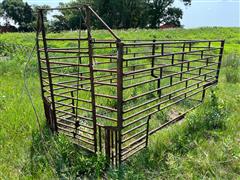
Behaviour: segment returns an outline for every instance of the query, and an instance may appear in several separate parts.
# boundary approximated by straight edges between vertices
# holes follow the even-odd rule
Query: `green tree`
[[[146,0],[137,0],[139,1],[131,0],[121,0],[121,5],[119,9],[119,11],[121,15],[121,20],[119,26],[123,28],[130,28],[145,27],[147,24],[147,18],[146,14],[148,7]]]
[[[21,0],[3,0],[1,4],[2,8],[2,14],[6,17],[13,20],[19,27],[18,29],[21,31],[28,31],[33,30],[32,26],[32,22],[36,19],[35,18],[33,15],[33,10],[30,5],[27,4],[29,3],[25,3]]]
[[[153,28],[157,28],[161,25],[167,23],[173,24],[177,26],[181,26],[180,21],[182,17],[183,13],[180,8],[173,7],[174,0],[92,0],[88,2],[93,6],[93,8],[104,21],[112,28],[138,28],[136,27],[144,28],[148,27]],[[59,30],[68,29],[77,29],[79,26],[79,21],[83,19],[80,14],[71,10],[63,10],[60,15],[54,15],[55,20],[52,23],[52,29]],[[61,7],[74,6],[79,4],[79,3],[83,4],[86,2],[83,0],[76,0],[66,4],[61,3],[60,5]],[[104,28],[100,21],[93,17],[92,24],[97,28]],[[190,5],[191,0],[180,0],[186,5]]]
[[[161,24],[170,23],[175,25],[179,27],[181,24],[180,25],[180,20],[182,17],[183,13],[181,9],[179,8],[173,7],[172,5],[174,2],[174,0],[152,0],[154,1],[149,1],[149,6],[150,6],[148,11],[149,19],[149,27],[152,28],[156,28],[160,26]],[[191,1],[192,0],[181,0],[183,1],[185,5],[189,5]]]
[[[1,2],[0,4],[0,17],[3,16],[4,12]]]
[[[50,30],[56,32],[58,32],[64,30],[73,30],[81,28],[84,29],[85,28],[84,21],[84,17],[83,13],[81,9],[63,9],[65,10],[60,10],[60,13],[58,14],[53,15],[53,19],[51,23],[50,24]],[[66,7],[71,6],[75,6],[77,2],[73,2],[68,4],[60,3],[59,6],[63,8]],[[81,23],[81,27],[80,26]]]
[[[179,8],[171,7],[173,8],[168,8],[167,11],[165,19],[164,17],[164,22],[168,24],[172,24],[178,27],[180,27],[181,26],[180,19],[182,19],[183,13],[181,9]]]
[[[10,20],[7,16],[3,8],[3,6],[1,2],[0,4],[0,18],[4,19],[3,20],[3,25],[7,26],[10,25],[10,21],[9,23]]]
[[[103,20],[111,27],[114,28],[118,28],[119,25],[121,21],[119,9],[120,5],[121,7],[121,2],[118,0],[111,0],[113,1],[105,0],[94,0],[93,5],[94,10],[98,13]],[[98,21],[95,18],[94,24],[96,27],[101,28],[102,26],[102,24]]]

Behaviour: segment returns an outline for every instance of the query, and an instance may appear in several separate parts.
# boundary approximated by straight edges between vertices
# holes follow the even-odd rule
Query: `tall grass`
[[[226,39],[226,44],[218,88],[211,93],[207,93],[206,102],[193,112],[189,114],[183,123],[178,123],[152,136],[149,143],[150,147],[136,155],[117,169],[106,169],[104,157],[100,155],[94,156],[86,153],[74,145],[66,137],[53,135],[46,128],[37,73],[37,62],[34,56],[27,69],[27,81],[34,102],[41,121],[41,127],[43,131],[43,139],[37,127],[34,113],[24,88],[23,79],[23,71],[26,61],[26,53],[10,53],[6,49],[0,54],[11,59],[0,58],[0,179],[94,179],[98,178],[117,179],[238,179],[240,175],[240,135],[239,131],[240,127],[240,99],[239,62],[240,47],[239,40],[239,28],[200,28],[187,30],[182,29],[161,31],[155,30],[131,30],[125,31],[121,30],[115,31],[125,39],[148,39],[154,37],[160,39],[180,39],[184,37],[188,39]],[[0,36],[0,41],[20,44],[30,47],[34,45],[34,34],[30,33],[23,34],[17,33],[8,33]],[[168,119],[169,111],[158,113],[154,118],[164,121]],[[104,31],[93,31],[95,37],[108,37]],[[60,36],[69,37],[75,32],[64,32]],[[191,107],[191,102],[186,102],[183,106]],[[133,96],[138,92],[128,92]]]
[[[62,179],[64,178],[69,179],[82,178],[87,176],[93,178],[99,177],[103,174],[103,170],[106,169],[105,165],[106,165],[104,156],[100,155],[93,155],[85,152],[71,142],[64,135],[54,136],[45,126],[43,136],[37,131],[32,133],[32,143],[31,148],[30,163],[25,165],[23,169],[24,169],[22,176],[25,177],[33,177],[41,179],[42,173],[45,173],[54,177]]]
[[[231,83],[235,83],[240,82],[240,56],[239,56],[236,54],[230,54],[228,55],[227,55],[223,62],[223,66],[226,67],[226,72],[225,77],[226,75],[226,81]]]

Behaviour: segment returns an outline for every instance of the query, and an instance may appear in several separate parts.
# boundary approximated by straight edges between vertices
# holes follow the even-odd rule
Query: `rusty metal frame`
[[[139,40],[121,40],[89,5],[81,5],[76,7],[45,9],[39,9],[38,15],[36,39],[37,45],[37,52],[41,89],[46,118],[49,125],[53,132],[66,134],[72,141],[88,151],[95,153],[100,152],[105,154],[110,164],[117,166],[142,149],[148,146],[149,136],[169,125],[184,118],[185,114],[197,107],[204,101],[206,89],[217,84],[221,65],[224,45],[224,40]],[[51,10],[63,10],[65,9],[80,10],[84,12],[87,32],[85,37],[61,38],[48,37],[44,25],[44,11]],[[92,37],[91,28],[91,20],[94,17],[99,20],[114,39],[103,40]],[[64,47],[56,47],[55,41],[61,42]],[[163,118],[158,113],[164,113],[167,118],[162,122]],[[172,112],[180,107],[180,113]],[[76,46],[71,47],[74,42]],[[187,107],[187,103],[192,104]]]

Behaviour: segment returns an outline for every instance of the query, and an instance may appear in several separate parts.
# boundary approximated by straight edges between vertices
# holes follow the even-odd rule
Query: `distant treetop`
[[[112,28],[158,28],[164,24],[171,24],[177,27],[181,26],[180,20],[181,20],[183,15],[183,11],[179,8],[173,6],[174,0],[105,0],[92,0],[88,2],[93,8],[108,25]],[[9,24],[10,20],[14,22],[19,31],[33,31],[36,24],[36,9],[41,6],[30,6],[27,2],[23,2],[23,0],[3,0],[0,4],[0,16],[5,20],[5,25]],[[48,24],[49,30],[55,31],[68,30],[73,30],[79,28],[79,22],[82,26],[84,28],[83,18],[82,13],[79,13],[63,10],[59,14],[54,14]],[[60,7],[72,6],[76,5],[80,3],[82,4],[87,2],[84,0],[76,0],[69,3],[59,3]],[[101,29],[102,27],[101,23],[96,20],[92,21],[94,28]],[[192,0],[180,0],[186,5],[190,5]],[[50,6],[44,5],[45,8]]]

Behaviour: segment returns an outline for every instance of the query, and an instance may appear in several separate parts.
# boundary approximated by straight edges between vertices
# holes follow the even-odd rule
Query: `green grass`
[[[0,49],[0,179],[48,179],[52,178],[73,179],[77,176],[88,178],[131,179],[148,179],[152,178],[161,179],[202,179],[206,178],[221,179],[240,179],[240,106],[240,81],[239,77],[240,59],[240,28],[201,28],[186,30],[182,29],[161,31],[157,30],[119,30],[115,32],[125,39],[204,39],[225,39],[226,43],[219,84],[212,94],[209,90],[205,103],[189,114],[183,123],[178,123],[156,134],[150,138],[149,148],[142,151],[118,169],[106,169],[105,160],[101,155],[93,156],[82,151],[63,136],[53,136],[46,126],[40,93],[39,80],[37,72],[37,62],[35,56],[27,67],[27,83],[40,119],[41,133],[39,131],[34,112],[24,88],[23,73],[26,62],[26,54],[19,51],[4,48],[4,50]],[[35,35],[31,33],[9,33],[0,35],[0,43],[9,43],[22,45],[28,47],[28,51],[33,47]],[[106,32],[99,30],[93,32],[95,37],[102,38],[110,37]],[[168,114],[164,112],[155,116],[157,118],[168,119]],[[75,32],[64,32],[62,36],[69,37]],[[53,37],[59,34],[52,34]],[[1,59],[1,55],[6,56]]]

